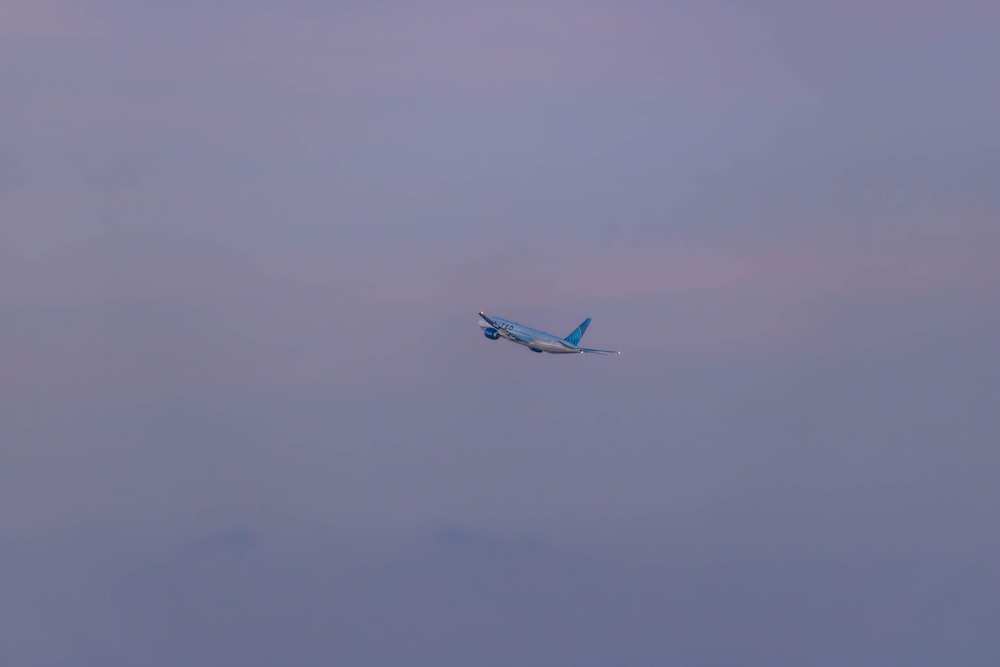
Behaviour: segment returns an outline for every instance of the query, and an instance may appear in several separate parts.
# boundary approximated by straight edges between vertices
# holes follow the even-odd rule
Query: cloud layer
[[[1000,310],[998,18],[995,2],[852,2],[813,8],[781,2],[331,2],[87,3],[10,1],[0,7],[0,565],[0,665],[411,664],[996,665],[1000,571],[996,533]],[[474,314],[482,308],[557,333],[591,315],[590,343],[625,350],[620,359],[545,358],[479,335]]]

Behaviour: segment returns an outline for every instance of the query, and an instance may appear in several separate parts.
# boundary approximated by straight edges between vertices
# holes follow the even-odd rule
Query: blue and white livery
[[[601,354],[620,354],[620,351],[580,347],[580,341],[591,321],[589,317],[585,320],[565,338],[531,328],[501,317],[486,315],[480,311],[479,325],[486,337],[492,340],[503,338],[524,346],[537,353],[570,354],[592,353]]]

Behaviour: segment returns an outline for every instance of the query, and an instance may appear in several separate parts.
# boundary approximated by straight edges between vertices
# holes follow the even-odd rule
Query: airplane
[[[585,320],[565,338],[527,327],[516,322],[495,316],[488,316],[480,312],[480,319],[478,323],[487,339],[496,340],[503,338],[524,346],[537,353],[547,352],[554,354],[581,354],[585,353],[608,354],[621,354],[620,351],[579,347],[581,338],[591,322],[589,317]]]

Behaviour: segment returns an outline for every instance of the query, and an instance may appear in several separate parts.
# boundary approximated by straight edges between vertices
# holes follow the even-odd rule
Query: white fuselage
[[[559,354],[579,354],[583,352],[579,347],[558,336],[531,328],[503,318],[488,315],[496,327],[480,318],[478,322],[479,327],[489,336],[490,331],[496,330],[496,339],[505,338],[537,352],[545,352]]]

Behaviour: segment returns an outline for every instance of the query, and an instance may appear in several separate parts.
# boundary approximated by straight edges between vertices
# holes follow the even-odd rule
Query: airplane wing
[[[620,355],[621,353],[620,351],[610,350],[597,349],[587,348],[578,348],[584,353],[607,354],[616,354]]]
[[[509,331],[500,326],[482,312],[480,312],[479,316],[501,335],[509,340],[515,341],[519,341],[519,338],[515,336]]]

